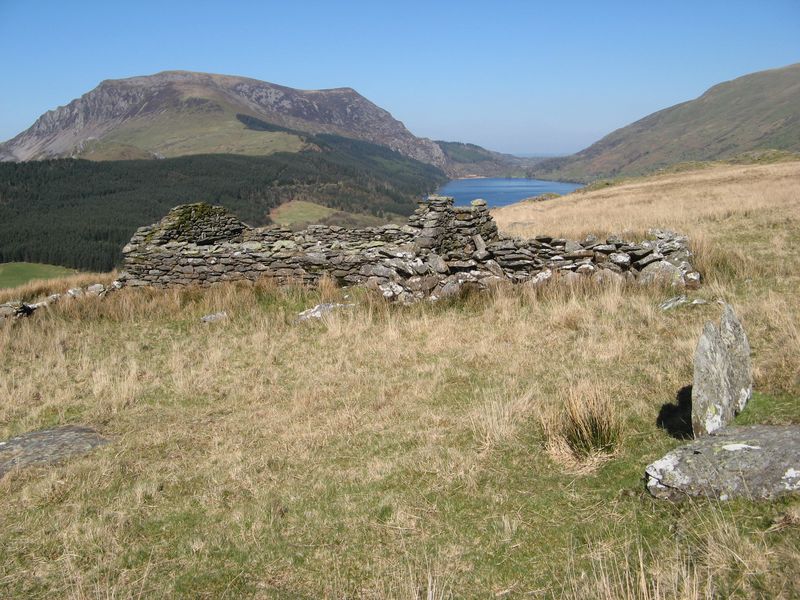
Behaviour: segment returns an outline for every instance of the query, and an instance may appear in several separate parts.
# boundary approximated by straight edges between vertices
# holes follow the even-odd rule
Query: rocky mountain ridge
[[[248,154],[259,154],[259,148],[245,145],[246,128],[234,117],[241,114],[258,118],[281,128],[314,134],[332,133],[383,145],[406,156],[442,168],[446,161],[441,148],[431,140],[416,137],[388,112],[371,102],[350,87],[321,90],[300,90],[248,78],[181,71],[167,71],[153,75],[104,81],[93,90],[66,105],[45,113],[28,129],[0,146],[0,159],[20,161],[73,156],[82,156],[87,145],[105,144],[103,158],[118,158],[119,148],[135,149],[152,156],[223,152],[234,152],[246,147]],[[220,128],[226,132],[224,136],[209,137],[206,144],[197,144],[187,152],[182,152],[175,139],[200,139],[212,129],[217,133]],[[298,151],[302,144],[289,148],[278,146],[277,150]],[[284,138],[291,137],[287,132],[279,132]],[[270,139],[262,133],[259,139]]]

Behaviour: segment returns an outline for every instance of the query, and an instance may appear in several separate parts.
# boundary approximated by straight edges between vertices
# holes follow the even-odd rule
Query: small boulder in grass
[[[654,497],[669,500],[679,500],[689,497],[711,498],[724,501],[735,498],[771,499],[786,495],[800,495],[800,425],[781,426],[755,425],[730,428],[679,447],[647,466],[645,473],[646,488]]]
[[[103,295],[106,291],[106,287],[102,284],[99,283],[88,286],[85,291],[86,294],[92,296],[98,296]]]
[[[73,456],[84,454],[98,447],[111,442],[92,428],[78,425],[69,425],[62,427],[36,431],[23,434],[0,442],[0,479],[7,473],[13,470],[31,466],[39,466],[59,463]]]
[[[659,308],[664,311],[668,311],[683,305],[695,306],[702,305],[709,303],[705,300],[700,298],[696,298],[692,300],[689,300],[686,295],[680,295],[668,299],[659,304]]]
[[[342,304],[344,303],[322,303],[303,311],[298,316],[298,321],[307,321],[313,319],[320,319],[324,316],[342,308],[347,308],[355,306],[354,304],[350,303]]]
[[[228,319],[228,314],[224,311],[219,312],[203,316],[200,320],[204,323],[209,323],[221,321]]]

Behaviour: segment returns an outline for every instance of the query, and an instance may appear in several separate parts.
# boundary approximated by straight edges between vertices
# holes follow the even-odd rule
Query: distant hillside
[[[527,171],[534,167],[544,159],[540,158],[525,158],[507,154],[495,152],[474,144],[457,142],[450,142],[437,140],[436,144],[442,149],[446,158],[446,172],[453,177],[468,177],[472,176],[491,177],[520,177],[525,176]]]
[[[176,204],[201,201],[224,205],[253,226],[268,223],[270,211],[282,204],[299,201],[312,202],[334,210],[324,211],[324,222],[377,222],[412,213],[418,198],[448,180],[441,170],[375,144],[328,134],[304,137],[312,150],[297,153],[281,152],[266,156],[198,155],[156,160],[91,161],[66,159],[0,163],[0,263],[19,261],[50,263],[88,270],[109,270],[121,260],[120,250],[137,227],[156,221]]]
[[[195,154],[220,153],[263,155],[278,152],[298,152],[309,148],[308,141],[286,129],[309,134],[329,133],[382,145],[411,158],[440,167],[445,167],[445,157],[440,147],[430,140],[416,137],[388,112],[374,104],[350,88],[319,90],[299,90],[249,78],[180,71],[168,71],[154,75],[107,81],[67,105],[45,113],[28,129],[0,146],[0,160],[29,160],[70,157],[106,160],[171,157]],[[256,118],[279,127],[271,132],[250,130],[237,115]]]
[[[682,162],[714,160],[729,158],[754,150],[771,149],[800,151],[800,63],[783,68],[754,73],[714,86],[698,98],[655,113],[615,131],[581,152],[571,156],[543,161],[532,170],[536,177],[578,181],[641,174]]]

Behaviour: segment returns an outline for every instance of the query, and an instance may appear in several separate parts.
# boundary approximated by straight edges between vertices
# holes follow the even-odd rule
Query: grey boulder
[[[354,306],[354,304],[330,303],[322,303],[305,310],[298,314],[298,321],[308,321],[312,319],[320,320],[325,316],[337,310],[344,308],[349,308]]]
[[[210,323],[225,320],[229,317],[225,311],[221,311],[213,314],[206,315],[200,318],[200,321],[204,323]]]
[[[695,438],[724,428],[747,404],[752,392],[752,379],[749,342],[742,326],[729,304],[725,306],[719,328],[710,322],[706,323],[697,347],[694,360],[694,374],[692,390],[692,427]]]
[[[752,499],[768,499],[800,492],[800,425],[780,426],[754,425],[729,428],[717,434],[704,437],[674,450],[646,467],[646,488],[656,498],[674,500],[690,497],[702,497],[725,500],[737,497]]]

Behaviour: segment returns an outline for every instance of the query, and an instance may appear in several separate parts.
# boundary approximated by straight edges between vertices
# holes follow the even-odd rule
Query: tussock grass
[[[546,448],[554,459],[568,467],[595,467],[599,461],[609,457],[620,443],[623,431],[622,423],[613,399],[606,395],[590,382],[582,382],[575,385],[570,385],[560,409],[555,412],[541,417],[541,423],[546,441]]]
[[[704,321],[720,317],[719,298],[733,303],[751,338],[757,397],[740,418],[756,415],[773,423],[800,422],[800,261],[798,168],[783,164],[755,168],[745,176],[724,170],[684,174],[685,182],[642,181],[638,192],[621,187],[618,209],[610,190],[583,194],[579,205],[554,208],[541,230],[571,235],[603,227],[659,225],[689,232],[706,270],[706,285],[692,294],[710,303],[662,312],[657,305],[675,291],[634,286],[501,286],[489,293],[446,302],[395,307],[361,290],[341,290],[326,281],[319,289],[240,283],[199,290],[127,289],[102,299],[68,300],[0,328],[0,439],[48,426],[82,423],[96,427],[114,443],[63,464],[12,472],[0,481],[0,597],[329,597],[333,598],[590,597],[612,598],[794,597],[800,577],[800,536],[790,517],[798,501],[668,504],[650,499],[640,480],[645,465],[680,443],[655,426],[657,413],[691,380],[693,352]],[[575,448],[612,448],[582,456],[567,444],[563,460],[553,460],[543,422],[570,412]],[[297,313],[323,300],[357,304],[312,323],[297,323]],[[72,279],[10,294],[35,296],[75,285]],[[680,208],[688,195],[699,203],[691,232]],[[204,325],[198,318],[224,309],[230,319]],[[534,212],[525,228],[539,229],[541,213]]]
[[[471,425],[476,438],[482,451],[488,451],[500,443],[511,441],[515,436],[518,425],[531,410],[532,400],[530,393],[519,396],[509,395],[507,391],[503,393],[495,393],[475,410],[471,417]]]

